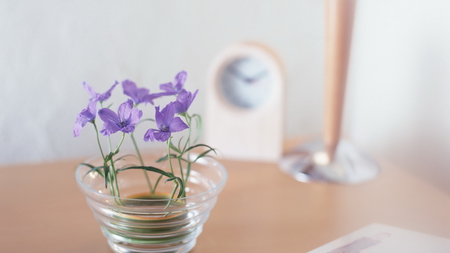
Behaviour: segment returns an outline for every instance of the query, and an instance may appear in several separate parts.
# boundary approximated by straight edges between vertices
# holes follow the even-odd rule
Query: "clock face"
[[[221,76],[220,83],[222,93],[227,100],[232,104],[241,108],[245,108],[250,109],[255,108],[261,105],[266,101],[267,101],[271,94],[273,86],[273,80],[270,72],[263,62],[256,58],[248,57],[243,57],[235,60],[226,66]]]

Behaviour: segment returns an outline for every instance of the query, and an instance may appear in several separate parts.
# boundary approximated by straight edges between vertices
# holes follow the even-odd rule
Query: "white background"
[[[0,165],[34,162],[89,156],[97,152],[92,129],[88,126],[77,139],[72,136],[72,128],[76,115],[85,107],[88,96],[81,86],[84,80],[103,93],[117,80],[130,79],[155,91],[159,84],[170,81],[179,70],[186,70],[189,74],[186,88],[193,90],[199,88],[200,92],[192,111],[204,113],[208,69],[215,56],[224,48],[239,41],[250,40],[261,42],[273,48],[280,55],[285,67],[288,84],[286,122],[286,136],[319,135],[322,127],[324,20],[324,0],[246,0],[210,1],[206,0],[176,1],[85,1],[28,1],[2,0],[0,4]],[[345,136],[375,157],[407,168],[450,193],[450,55],[450,0],[360,0],[357,4],[348,84],[344,131]],[[122,93],[119,86],[114,94]]]

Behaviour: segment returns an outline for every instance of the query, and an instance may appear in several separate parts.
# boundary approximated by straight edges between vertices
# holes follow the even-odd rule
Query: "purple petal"
[[[118,115],[115,112],[108,108],[104,108],[100,110],[99,110],[98,114],[101,119],[105,122],[114,123],[120,123]]]
[[[79,136],[80,133],[82,128],[86,125],[86,123],[91,121],[92,119],[89,117],[90,113],[85,109],[83,109],[81,113],[77,116],[76,121],[74,125],[73,132],[75,137]]]
[[[125,95],[132,96],[134,92],[137,88],[136,84],[133,82],[129,80],[124,80],[122,83],[122,87]]]
[[[155,140],[154,136],[154,132],[159,130],[153,129],[148,129],[144,135],[144,141],[148,142],[149,140],[153,142]]]
[[[156,106],[155,109],[155,118],[156,124],[158,127],[164,124],[163,120],[163,116],[160,111],[160,107],[158,106]]]
[[[124,94],[127,95],[132,98],[135,103],[138,104],[145,102],[146,103],[152,103],[153,105],[153,101],[151,100],[146,99],[146,97],[149,93],[150,92],[148,89],[144,88],[138,88],[135,83],[129,80],[126,80],[122,82],[122,86],[124,91]]]
[[[120,129],[121,132],[126,133],[130,133],[134,131],[135,129],[135,125],[128,125]]]
[[[179,117],[175,117],[171,122],[169,126],[169,131],[172,132],[178,132],[187,129],[188,127]]]
[[[75,124],[73,129],[74,137],[78,137],[80,133],[82,128],[86,125],[86,123],[90,122],[94,120],[96,115],[96,106],[97,102],[95,101],[89,103],[88,108],[82,110],[77,116]]]
[[[176,83],[175,88],[178,92],[182,89],[187,78],[187,72],[183,71],[182,71],[178,73],[175,78]]]
[[[165,126],[169,126],[171,122],[174,117],[175,112],[174,109],[173,103],[172,102],[168,104],[163,108],[161,112],[162,120],[162,124]],[[158,127],[160,126],[158,123]]]
[[[83,86],[86,91],[88,92],[91,97],[90,100],[92,101],[96,99],[97,97],[97,93],[93,90],[94,89],[85,82],[83,82]]]
[[[187,111],[187,107],[186,109],[185,107],[181,102],[177,101],[175,101],[174,104],[174,108],[176,113],[183,113]]]
[[[122,87],[125,95],[129,96],[130,97],[136,102],[137,99],[135,95],[137,88],[136,84],[133,82],[129,80],[126,80],[122,82]]]
[[[153,103],[153,101],[145,101],[145,97],[149,94],[150,90],[145,88],[138,88],[135,95],[137,98],[138,103],[136,104],[143,103],[149,103],[149,102]]]
[[[83,84],[83,85],[85,89],[90,95],[91,96],[90,101],[98,101],[102,102],[108,99],[111,95],[112,91],[118,83],[117,80],[108,91],[102,94],[96,93],[93,88],[89,86],[85,81]]]
[[[120,105],[118,109],[118,114],[119,122],[124,122],[128,120],[131,114],[131,113],[133,106],[133,101],[130,99],[128,99],[128,100]]]
[[[105,122],[101,131],[99,132],[105,136],[110,136],[110,135],[115,133],[119,131],[120,129],[117,125],[108,123]]]
[[[163,142],[168,140],[171,135],[171,133],[169,132],[155,131],[154,134],[154,138],[158,141]]]
[[[131,112],[130,116],[128,121],[130,125],[135,125],[139,122],[143,115],[143,112],[137,108],[134,108]]]
[[[197,89],[194,93],[191,99],[191,104],[192,102],[195,98],[199,90]]]
[[[134,131],[135,130],[135,126],[140,120],[143,114],[143,112],[137,108],[133,108],[127,117],[121,120],[121,126],[123,126],[121,130],[119,130],[125,133],[130,133]],[[130,101],[132,106],[132,102],[130,99],[129,101],[129,103]]]
[[[120,122],[118,117],[116,113],[111,110],[107,108],[102,108],[104,109],[99,110],[98,114],[100,118],[104,121],[103,129],[100,132],[104,135],[108,136],[120,130]]]
[[[163,93],[166,97],[168,95],[172,95],[179,94],[182,90],[185,82],[187,78],[187,72],[183,71],[180,71],[175,77],[174,83],[170,82],[170,83],[161,84],[160,87],[161,90],[166,91]]]
[[[140,97],[140,102],[143,103],[149,103],[153,105],[154,105],[153,99],[157,97],[151,96],[154,94],[148,94],[146,95],[141,98]]]
[[[74,137],[78,137],[79,136],[81,131],[83,127],[79,121],[77,120],[75,124],[74,123],[73,132]]]
[[[198,92],[198,90],[195,91],[194,94],[183,89],[179,95],[177,96],[177,100],[175,103],[175,112],[178,113],[185,113],[189,108],[196,96]]]
[[[110,97],[113,90],[119,83],[116,81],[108,91],[102,94],[97,94],[98,98],[97,96],[98,101],[102,102],[106,100]]]
[[[154,141],[156,140],[162,142],[167,141],[171,134],[170,132],[163,132],[156,129],[148,129],[144,136],[144,141],[148,142],[149,140],[153,142]]]
[[[92,120],[93,118],[94,120],[96,113],[97,102],[96,101],[92,101],[94,102],[90,102],[88,105],[88,108],[87,108],[90,113],[92,114],[90,115],[94,115],[93,116]]]
[[[153,101],[154,99],[162,97],[168,95],[165,93],[152,93],[147,95],[143,98],[144,102],[147,102],[152,104],[153,105],[154,105]]]
[[[174,89],[174,85],[170,82],[170,83],[161,84],[160,87],[161,90],[168,92],[175,92],[174,94],[176,94],[176,92]]]

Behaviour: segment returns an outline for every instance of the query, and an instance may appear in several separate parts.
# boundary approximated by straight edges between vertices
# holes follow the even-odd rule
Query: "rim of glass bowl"
[[[223,187],[226,182],[228,178],[228,172],[226,168],[219,162],[215,159],[210,157],[202,157],[196,161],[200,163],[205,160],[209,163],[215,163],[218,168],[223,176],[221,182],[213,188],[207,191],[197,194],[181,198],[176,198],[172,199],[173,201],[193,199],[194,198],[200,197],[218,189]],[[140,199],[121,197],[114,196],[107,194],[101,193],[94,190],[84,184],[79,176],[82,173],[78,173],[83,167],[81,164],[76,167],[75,176],[78,184],[89,191],[96,195],[103,196],[110,198],[125,200],[142,201],[144,202],[161,201],[157,199]],[[94,160],[101,156],[95,156],[85,161],[88,162]]]

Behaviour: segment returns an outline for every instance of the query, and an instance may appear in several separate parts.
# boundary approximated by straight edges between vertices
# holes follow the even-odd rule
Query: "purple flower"
[[[144,136],[144,140],[147,141],[151,140],[152,142],[155,140],[162,142],[168,140],[172,132],[178,132],[188,128],[188,126],[178,117],[174,117],[175,111],[173,103],[169,103],[165,108],[164,107],[160,113],[159,106],[156,106],[155,118],[158,129],[148,129]]]
[[[195,91],[194,94],[183,89],[177,97],[177,101],[174,102],[175,112],[178,113],[183,113],[187,112],[187,111],[195,98],[198,92],[198,90]]]
[[[150,103],[153,105],[153,100],[164,95],[160,93],[154,94],[150,94],[150,90],[145,88],[138,88],[136,84],[130,80],[126,80],[122,82],[122,86],[124,91],[124,94],[132,98],[136,105],[142,103]]]
[[[97,101],[102,102],[108,99],[111,95],[112,91],[118,83],[117,80],[108,91],[102,94],[98,93],[95,92],[92,87],[91,87],[85,82],[84,81],[83,85],[85,89],[90,95],[91,96],[90,101]]]
[[[87,108],[82,110],[78,116],[77,116],[75,124],[73,130],[74,137],[75,137],[79,136],[82,129],[88,122],[93,122],[96,116],[96,109],[97,101],[93,101],[89,103]]]
[[[103,135],[108,136],[118,131],[122,131],[124,133],[129,133],[134,131],[136,125],[142,117],[142,111],[137,108],[133,108],[133,100],[129,99],[123,103],[119,106],[117,115],[114,111],[107,108],[104,108],[98,111],[99,116],[104,122],[103,129],[100,131]]]
[[[187,78],[187,72],[183,71],[182,71],[177,74],[173,83],[172,82],[164,84],[161,84],[160,87],[161,90],[166,91],[162,94],[167,95],[172,95],[179,94],[183,89],[184,84]]]

